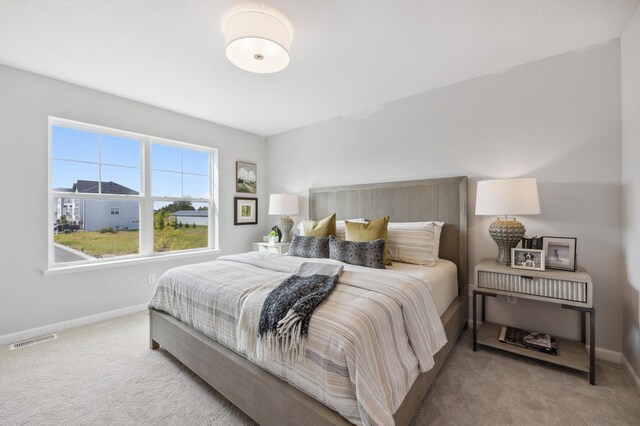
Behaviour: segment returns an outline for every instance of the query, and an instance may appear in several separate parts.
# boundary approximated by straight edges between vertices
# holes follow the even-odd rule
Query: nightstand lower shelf
[[[584,343],[578,341],[556,337],[558,348],[558,354],[555,356],[516,346],[501,342],[499,338],[503,325],[485,321],[478,327],[477,334],[477,343],[486,346],[525,356],[543,361],[586,372],[590,372],[590,360],[586,349]]]

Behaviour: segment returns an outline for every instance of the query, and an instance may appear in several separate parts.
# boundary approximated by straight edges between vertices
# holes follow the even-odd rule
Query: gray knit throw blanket
[[[262,346],[259,351],[271,359],[303,360],[305,352],[305,342],[312,313],[321,302],[326,299],[334,288],[343,270],[343,266],[309,262],[304,262],[293,275],[287,278],[273,290],[267,296],[262,307],[258,329],[258,345]]]

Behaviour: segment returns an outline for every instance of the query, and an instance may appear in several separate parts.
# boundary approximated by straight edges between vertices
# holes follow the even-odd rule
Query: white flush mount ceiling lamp
[[[290,48],[292,36],[289,25],[282,18],[267,10],[245,10],[234,13],[227,18],[224,24],[224,31],[226,46],[226,56],[234,65],[244,70],[255,73],[273,73],[283,70],[290,62]]]

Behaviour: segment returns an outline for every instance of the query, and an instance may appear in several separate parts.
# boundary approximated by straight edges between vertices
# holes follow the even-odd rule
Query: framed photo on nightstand
[[[576,249],[577,239],[572,237],[551,237],[543,236],[543,249],[546,253],[545,262],[546,268],[553,269],[565,270],[575,272],[576,268]]]
[[[544,250],[511,248],[511,267],[521,269],[525,269],[541,271],[545,271],[545,259]]]

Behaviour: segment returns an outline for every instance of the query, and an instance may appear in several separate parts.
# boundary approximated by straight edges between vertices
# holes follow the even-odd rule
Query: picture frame
[[[240,193],[257,194],[257,165],[254,163],[240,161],[236,161],[236,192]]]
[[[543,249],[546,253],[545,262],[546,267],[550,269],[564,270],[568,271],[575,272],[577,256],[576,254],[577,238],[573,237],[559,237],[543,236]]]
[[[544,250],[537,249],[533,249],[511,248],[511,267],[514,268],[532,270],[541,271],[545,271],[545,254]]]
[[[238,197],[234,197],[234,225],[253,225],[258,224],[258,198]]]

